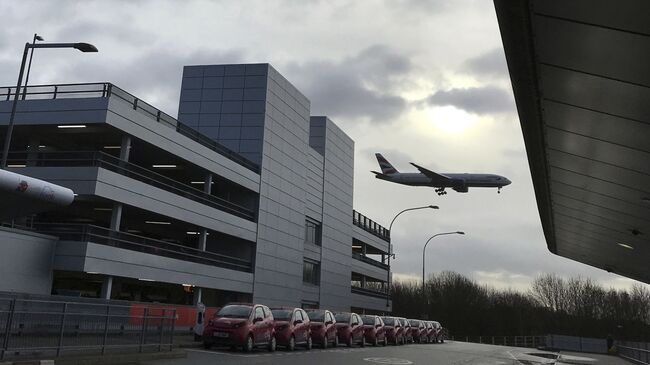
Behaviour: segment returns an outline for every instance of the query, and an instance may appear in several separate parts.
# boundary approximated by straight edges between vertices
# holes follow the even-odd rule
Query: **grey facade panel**
[[[353,238],[354,238],[384,252],[388,252],[388,248],[389,244],[388,242],[376,236],[369,232],[368,232],[357,226],[353,226]]]
[[[368,309],[376,311],[392,311],[392,301],[389,301],[389,305],[387,309],[386,303],[386,299],[360,294],[355,293],[351,293],[350,300],[351,306],[354,307]]]
[[[167,216],[173,218],[254,242],[256,235],[256,223],[246,220],[194,201],[152,186],[147,184],[104,169],[99,169],[96,188],[93,194],[112,200]]]
[[[50,294],[52,285],[53,261],[57,238],[38,234],[31,232],[8,228],[0,227],[0,278],[0,291],[39,294]]]
[[[76,252],[80,255],[77,259],[83,261],[83,271],[116,276],[144,279],[179,284],[189,284],[201,287],[235,291],[248,293],[252,292],[252,274],[160,256],[144,253],[88,242],[67,242],[59,247],[56,252],[56,267],[60,270],[70,269],[64,266],[75,253],[68,246],[73,245],[86,248]]]
[[[173,129],[141,114],[136,111],[128,104],[114,98],[110,98],[109,112],[106,116],[106,123],[147,142],[159,146],[163,146],[169,152],[249,189],[255,192],[259,192],[259,175],[198,143],[178,133]]]

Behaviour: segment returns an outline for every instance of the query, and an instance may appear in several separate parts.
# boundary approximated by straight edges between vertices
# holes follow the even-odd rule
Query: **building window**
[[[314,220],[309,218],[307,218],[305,222],[305,242],[320,246],[321,244],[321,237],[322,235],[321,224]]]
[[[309,260],[305,260],[303,268],[303,282],[306,283],[318,286],[320,282],[320,263],[313,261]]]

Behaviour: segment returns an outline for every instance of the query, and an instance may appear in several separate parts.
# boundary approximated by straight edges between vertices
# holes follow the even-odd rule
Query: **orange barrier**
[[[129,325],[142,325],[143,321],[145,308],[147,308],[147,317],[168,317],[172,315],[174,308],[176,311],[176,319],[175,326],[182,327],[189,327],[194,326],[196,319],[196,307],[179,305],[135,303],[129,305]],[[213,307],[206,307],[205,316],[206,320],[212,318],[219,308]]]

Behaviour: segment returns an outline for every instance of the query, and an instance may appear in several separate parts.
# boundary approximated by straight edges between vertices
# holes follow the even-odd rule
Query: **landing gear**
[[[502,187],[498,187],[497,189],[497,193],[500,194],[501,188]]]
[[[442,188],[436,188],[435,191],[439,196],[445,195],[448,193],[446,192],[444,187],[440,187]]]

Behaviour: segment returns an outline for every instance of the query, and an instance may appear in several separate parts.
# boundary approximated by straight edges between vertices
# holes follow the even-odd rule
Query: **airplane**
[[[482,187],[497,188],[497,192],[500,193],[501,188],[510,184],[510,180],[500,175],[488,174],[462,173],[437,173],[427,169],[414,163],[410,163],[419,170],[419,173],[401,173],[394,168],[379,152],[375,154],[382,172],[371,171],[379,179],[410,186],[427,186],[436,187],[435,191],[439,196],[447,194],[445,188],[450,188],[460,193],[467,193],[470,187]]]

